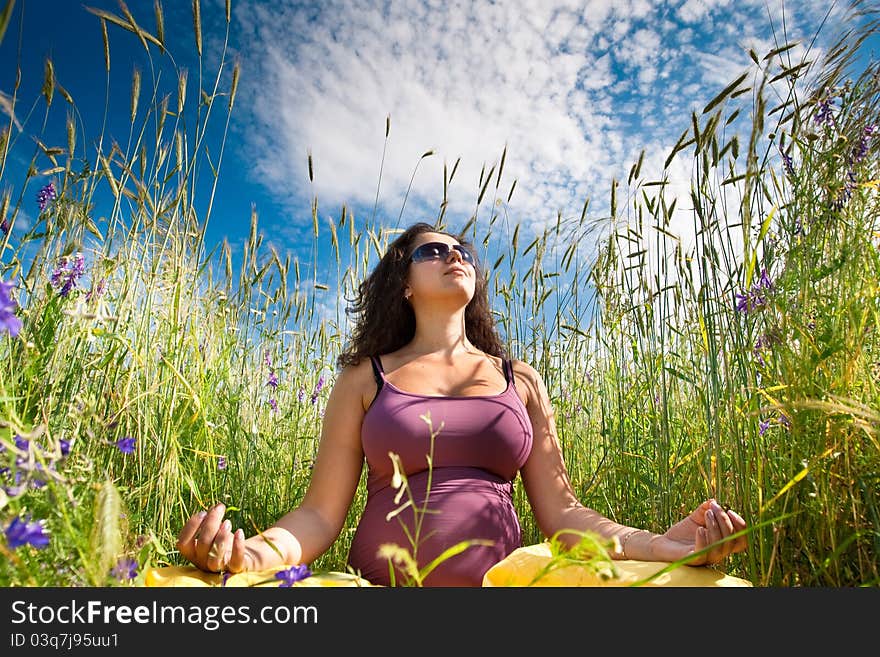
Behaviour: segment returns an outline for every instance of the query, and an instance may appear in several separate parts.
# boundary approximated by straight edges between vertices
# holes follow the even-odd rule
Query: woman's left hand
[[[749,547],[746,533],[733,539],[723,540],[747,527],[745,520],[736,512],[722,508],[715,499],[709,499],[699,505],[691,514],[668,529],[664,534],[653,541],[652,548],[658,561],[676,561],[696,552],[700,552],[714,543],[711,549],[689,561],[688,565],[696,566],[719,563],[731,554],[745,551]]]

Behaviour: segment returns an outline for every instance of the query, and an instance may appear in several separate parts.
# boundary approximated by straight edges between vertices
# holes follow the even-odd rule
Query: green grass
[[[689,197],[677,198],[667,188],[667,169],[649,172],[641,159],[611,188],[610,216],[561,217],[533,240],[508,225],[514,183],[499,190],[504,165],[484,173],[468,230],[477,244],[509,244],[487,272],[496,318],[513,354],[539,369],[553,397],[559,436],[575,490],[583,503],[621,522],[662,531],[710,494],[740,511],[750,524],[750,550],[728,561],[726,571],[762,586],[878,586],[880,421],[878,161],[878,65],[853,70],[852,61],[873,22],[844,38],[826,59],[801,66],[784,47],[754,55],[754,68],[694,115],[667,162],[685,159],[692,173]],[[219,500],[229,505],[232,522],[252,535],[298,503],[308,483],[323,409],[347,328],[319,314],[327,282],[337,276],[339,309],[394,234],[343,209],[337,219],[322,224],[313,198],[314,252],[334,251],[337,272],[310,271],[264,245],[256,216],[239,263],[227,243],[211,249],[205,239],[225,143],[207,143],[208,123],[227,125],[236,100],[225,58],[215,76],[148,90],[144,78],[133,83],[131,132],[125,144],[82,138],[69,117],[66,145],[37,144],[26,180],[16,188],[9,185],[9,148],[34,132],[8,121],[0,134],[0,221],[14,228],[0,235],[0,281],[16,281],[21,334],[0,337],[0,466],[9,467],[0,499],[0,522],[5,529],[14,517],[45,521],[49,545],[12,547],[0,533],[0,586],[116,585],[110,569],[122,556],[136,559],[140,568],[180,562],[172,546],[188,515]],[[366,489],[362,482],[341,537],[312,570],[342,570]],[[51,179],[58,193],[27,231],[14,229],[24,205]],[[85,272],[63,297],[50,279],[61,258],[83,253]],[[75,109],[47,65],[43,123]],[[514,495],[527,543],[541,540],[518,482]],[[116,448],[124,437],[136,438],[133,454]],[[437,211],[438,226],[447,223],[445,199]],[[592,256],[573,247],[596,242]],[[184,88],[207,89],[202,99]],[[266,385],[273,371],[280,385]]]

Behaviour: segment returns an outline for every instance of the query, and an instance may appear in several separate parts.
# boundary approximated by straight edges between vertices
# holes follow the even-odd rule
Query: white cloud
[[[392,118],[380,189],[381,216],[394,224],[415,171],[406,207],[438,209],[442,195],[443,165],[461,161],[449,193],[448,215],[465,221],[475,206],[481,169],[497,165],[506,143],[508,150],[498,196],[504,200],[514,178],[518,181],[509,216],[537,229],[562,215],[578,217],[587,196],[598,213],[606,205],[612,177],[623,180],[642,147],[652,152],[651,162],[658,166],[679,134],[690,124],[690,110],[700,108],[749,65],[748,48],[776,43],[767,23],[765,0],[688,0],[672,10],[644,0],[569,2],[397,2],[380,7],[366,0],[312,4],[279,1],[269,5],[251,0],[234,5],[244,64],[239,132],[246,137],[254,174],[301,216],[313,191],[331,215],[344,203],[371,210],[379,177],[387,114]],[[815,30],[822,8],[799,7],[797,16],[785,10],[789,37]],[[310,188],[306,172],[306,152],[313,154],[315,182]],[[774,0],[769,10],[775,21],[782,13],[782,0]],[[420,161],[428,149],[436,154]]]
[[[678,15],[681,20],[687,23],[695,23],[705,18],[709,10],[709,8],[705,0],[687,0],[678,10]]]

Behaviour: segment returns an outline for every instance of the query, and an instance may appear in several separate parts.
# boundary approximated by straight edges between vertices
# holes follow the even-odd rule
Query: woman
[[[351,545],[349,564],[372,584],[400,584],[406,576],[379,547],[393,543],[413,555],[421,568],[465,540],[465,550],[441,561],[422,583],[431,586],[480,586],[486,571],[521,545],[521,530],[512,500],[513,480],[519,474],[540,531],[549,537],[564,529],[561,539],[571,545],[579,540],[578,532],[594,532],[615,542],[615,558],[673,562],[717,543],[688,563],[695,565],[716,563],[747,548],[746,534],[723,541],[747,525],[740,516],[709,499],[661,535],[617,523],[582,505],[575,497],[563,461],[547,390],[538,372],[524,362],[507,359],[491,317],[485,281],[469,243],[420,222],[398,236],[371,274],[361,285],[353,310],[359,317],[349,348],[337,359],[341,371],[329,397],[310,485],[300,505],[263,532],[246,540],[241,528],[233,532],[222,503],[192,516],[180,532],[177,547],[182,555],[203,570],[237,572],[312,562],[332,545],[342,530],[366,460],[368,466],[367,501]]]

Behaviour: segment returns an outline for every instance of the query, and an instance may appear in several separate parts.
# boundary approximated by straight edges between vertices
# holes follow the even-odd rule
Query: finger
[[[732,551],[733,542],[729,540],[724,540],[718,514],[710,511],[709,520],[711,527],[706,529],[711,540],[707,554],[707,564],[716,564],[722,562]]]
[[[196,551],[197,565],[207,564],[209,557],[209,553],[212,547],[216,535],[220,528],[225,510],[225,505],[219,503],[210,509],[203,520],[198,535],[198,540],[196,544]]]
[[[225,569],[228,558],[228,553],[232,550],[233,537],[231,531],[231,521],[227,519],[223,521],[220,528],[215,536],[213,543],[209,551],[209,558],[206,565],[213,571],[221,571]]]
[[[695,533],[694,552],[698,553],[705,549],[709,545],[708,533],[706,527],[698,527]],[[706,563],[707,556],[706,554],[702,554],[688,563],[695,566]]]
[[[717,523],[721,534],[721,538],[728,536],[734,532],[733,523],[726,510],[719,505],[718,503],[713,501],[710,508]]]
[[[718,548],[718,556],[719,560],[726,558],[732,552],[733,546],[733,540],[726,540],[734,531],[733,523],[726,510],[720,506],[717,502],[713,501],[711,508],[713,515],[719,530],[721,543]]]
[[[747,528],[747,524],[741,516],[728,508],[725,513],[724,522],[729,523],[730,531],[725,533],[726,537],[726,556],[744,551],[748,549],[748,535],[742,532]],[[733,538],[730,536],[735,534],[741,534]]]
[[[727,513],[731,520],[735,532],[742,532],[747,526],[746,521],[738,514],[734,511],[730,510]],[[736,553],[745,551],[748,547],[748,536],[744,534],[735,539],[733,545],[732,552]]]
[[[721,532],[714,512],[711,509],[706,511],[706,529],[708,545],[712,545],[718,543],[721,539]],[[724,547],[716,545],[706,553],[706,559],[708,563],[716,563],[722,559],[724,555]]]
[[[711,507],[712,499],[708,499],[700,504],[690,515],[691,519],[699,526],[704,527],[706,526],[706,519],[705,514]]]
[[[179,534],[176,546],[181,555],[191,562],[196,556],[195,543],[195,538],[201,525],[202,521],[207,514],[207,511],[202,510],[197,513],[192,515],[182,528]]]
[[[227,569],[232,572],[241,572],[246,570],[246,559],[247,555],[245,545],[245,539],[243,530],[239,528],[234,532],[231,551],[227,559]]]

